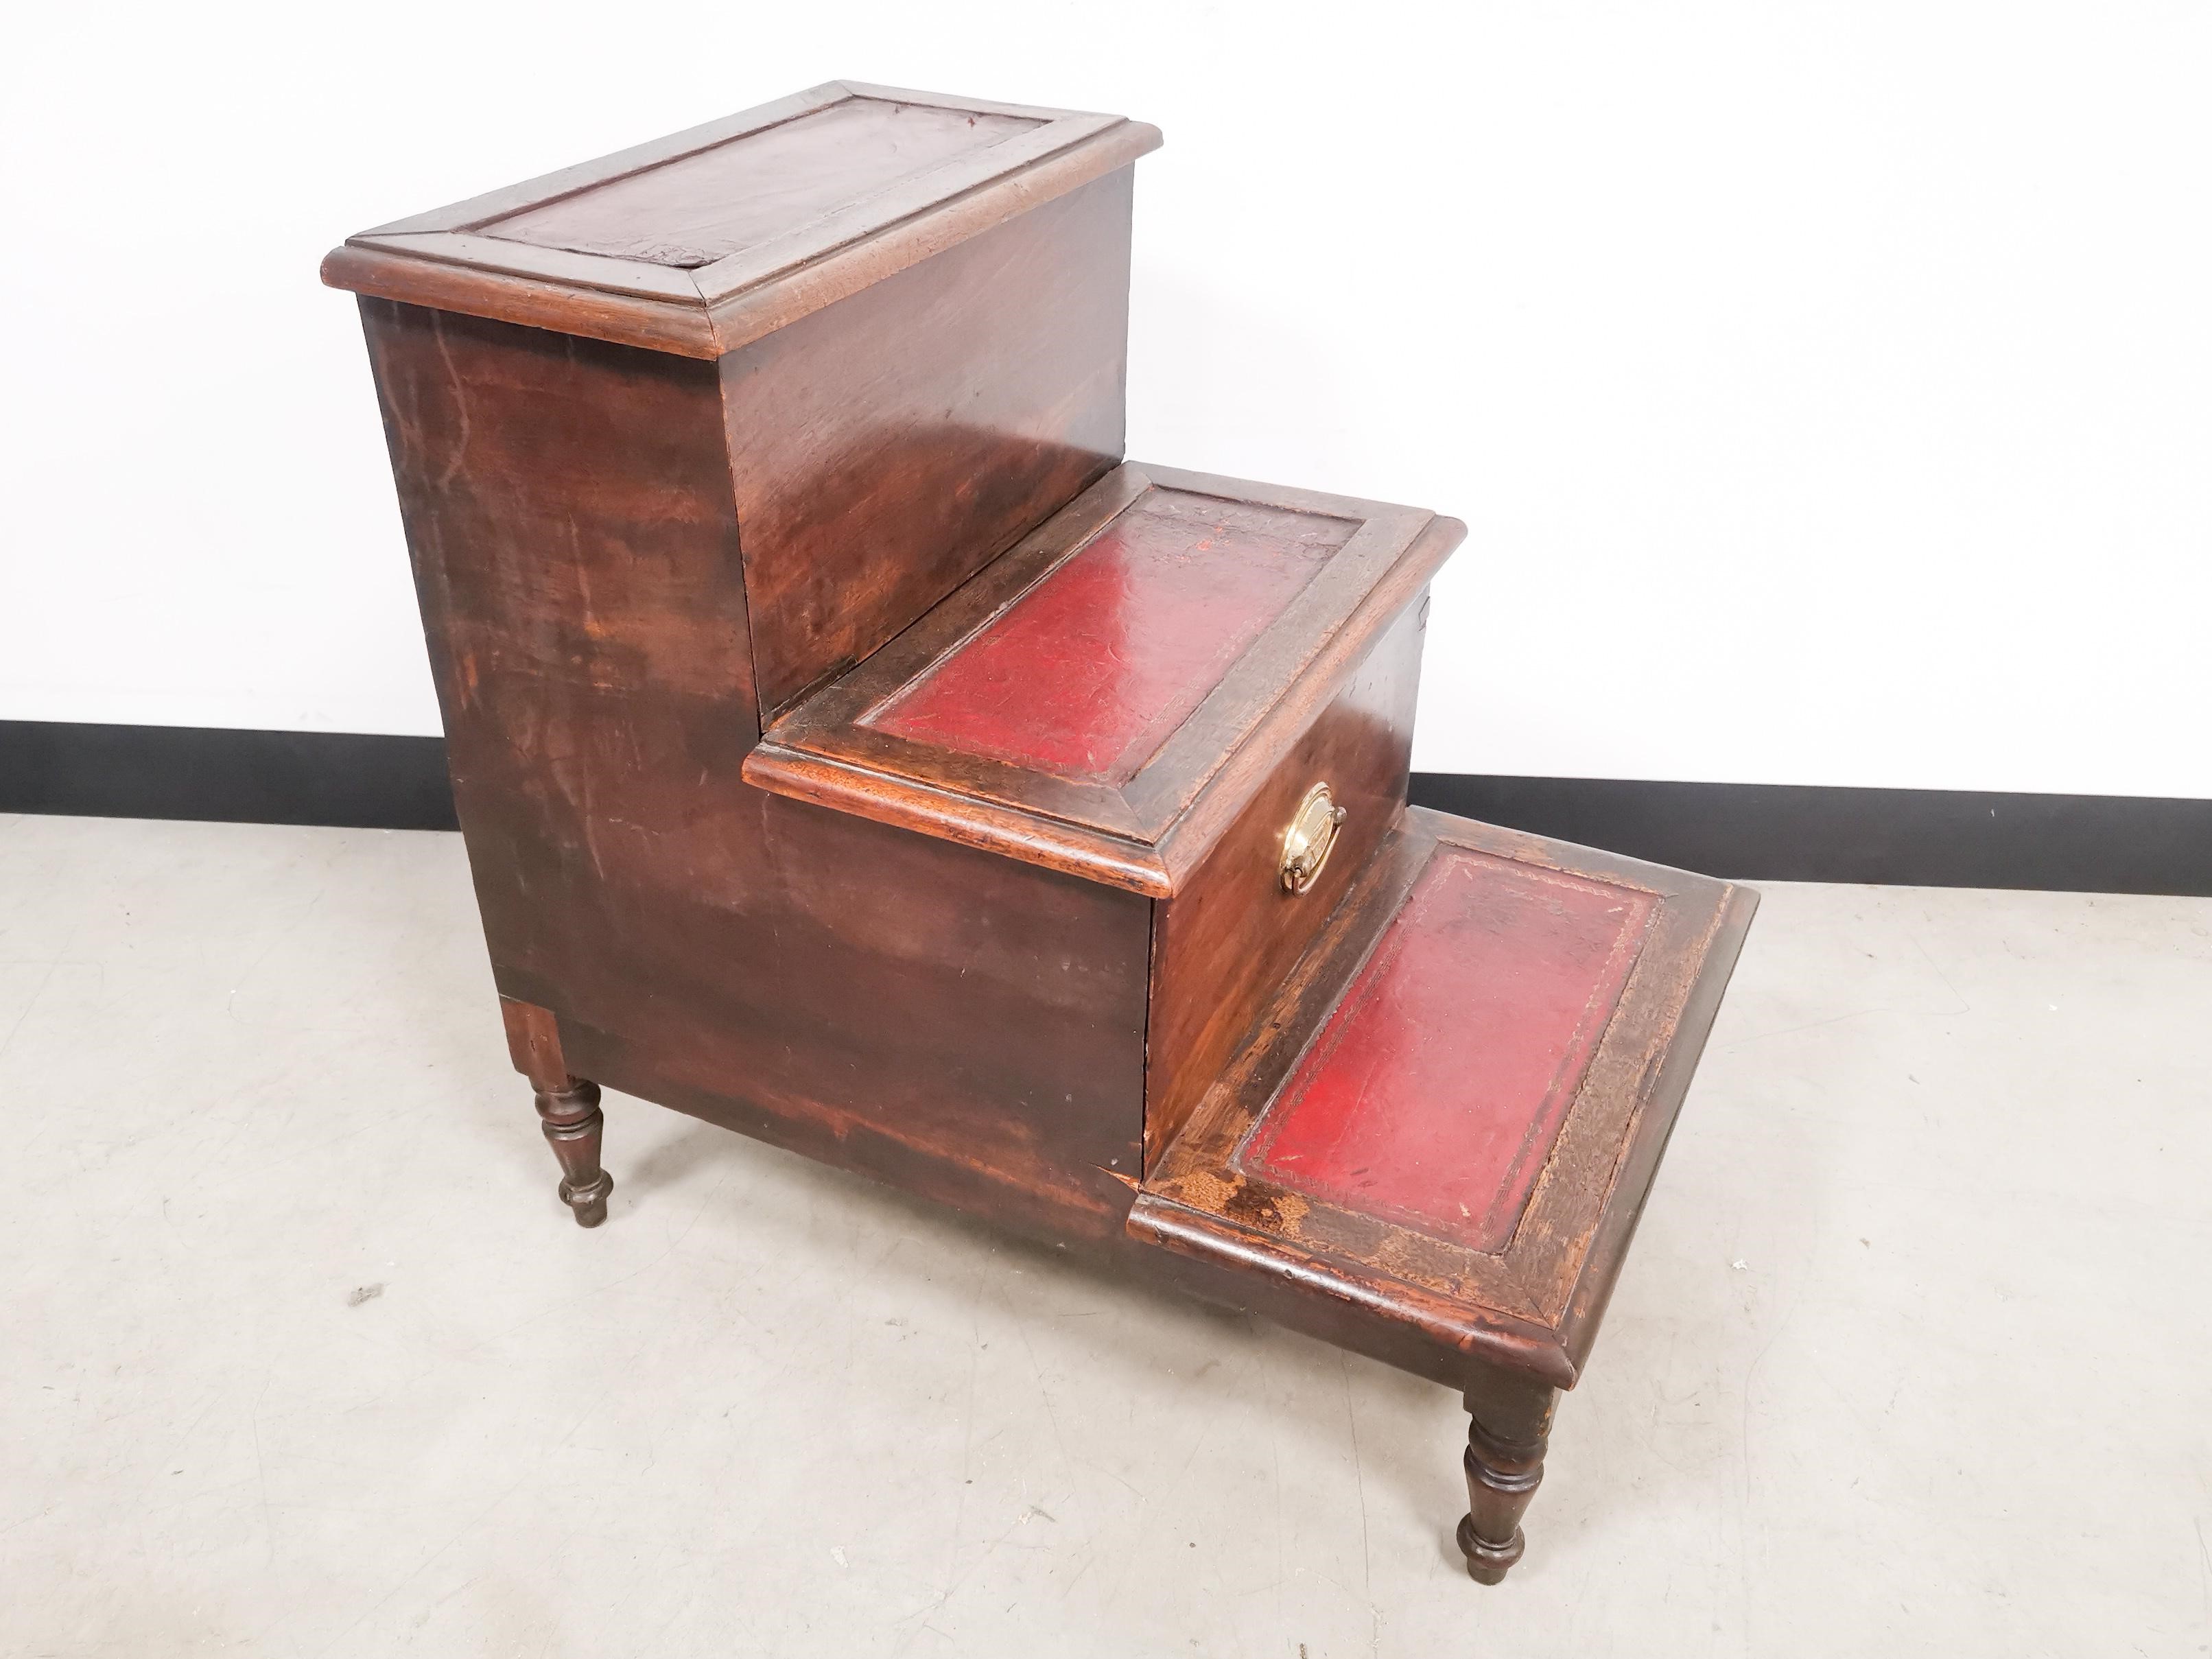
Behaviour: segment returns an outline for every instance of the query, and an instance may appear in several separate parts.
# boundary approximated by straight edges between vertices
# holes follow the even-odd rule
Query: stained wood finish
[[[715,359],[1129,164],[1160,144],[1158,130],[1119,117],[1009,105],[852,82],[829,82],[811,91],[489,194],[360,233],[325,259],[324,281],[362,294],[700,358]]]
[[[355,238],[324,269],[361,303],[447,728],[454,791],[508,1033],[580,1224],[606,1218],[602,1083],[1144,1270],[1462,1389],[1471,1415],[1461,1544],[1474,1577],[1492,1583],[1518,1558],[1558,1389],[1577,1381],[1753,904],[1724,884],[1403,807],[1427,583],[1465,530],[1424,511],[1115,462],[1121,454],[1132,161],[1158,134],[1121,119],[832,82],[760,110]],[[1284,828],[1312,784],[1327,781],[1347,817],[1332,859],[1303,896],[1278,880]]]
[[[775,723],[746,764],[746,777],[763,788],[1164,898],[1175,893],[1298,743],[1351,669],[1411,605],[1464,533],[1464,526],[1425,511],[1145,465],[1120,466],[858,668],[822,690]],[[1023,638],[1012,618],[1000,635],[989,632],[1121,520],[1162,494],[1186,498],[1164,513],[1210,516],[1224,541],[1242,505],[1270,509],[1258,523],[1279,541],[1285,514],[1310,520],[1304,534],[1327,557],[1231,659],[1215,665],[1200,659],[1149,684],[1147,700],[1132,714],[1114,713],[1148,744],[1153,727],[1197,690],[1204,693],[1125,781],[1068,776],[896,732],[901,701],[979,639]],[[1067,663],[1090,660],[1080,641],[1067,648]],[[964,682],[972,695],[988,679],[988,669]],[[1051,638],[1036,635],[1036,654],[1049,657]]]
[[[1147,1047],[1145,1147],[1148,1164],[1187,1117],[1266,996],[1270,996],[1403,806],[1427,580],[1463,528],[1415,510],[1131,465],[1119,469],[866,663],[795,709],[747,760],[745,776],[768,788],[1158,897]],[[1282,836],[1298,800],[1316,781],[1331,784],[1348,825],[1316,890],[1288,896],[1277,878]]]
[[[1489,1361],[1561,1388],[1575,1382],[1756,901],[1730,885],[1413,809],[1377,854],[1238,1055],[1154,1167],[1129,1221],[1133,1235],[1172,1250],[1289,1276],[1316,1293],[1358,1299],[1376,1314],[1469,1361]],[[1357,1192],[1357,1155],[1346,1146],[1334,1181],[1297,1191],[1247,1155],[1249,1142],[1316,1034],[1328,1030],[1349,985],[1436,862],[1474,857],[1517,866],[1524,880],[1566,879],[1617,892],[1623,905],[1649,904],[1640,950],[1505,1243],[1491,1251],[1465,1243],[1476,1216],[1446,1224]],[[1469,988],[1462,1023],[1521,994],[1514,975]],[[1398,1101],[1409,1135],[1434,1137],[1439,1122],[1431,1103]],[[1400,1049],[1452,1042],[1453,1024],[1404,1030]],[[1434,1207],[1435,1194],[1400,1167],[1395,1192]],[[1522,1121],[1536,1121],[1525,1074],[1507,1067],[1498,1080],[1522,1092]],[[1486,1109],[1468,1120],[1468,1142],[1485,1140],[1492,1126]],[[1604,964],[1590,963],[1586,982],[1603,996]],[[1454,1075],[1439,1070],[1430,1081],[1465,1098]],[[1359,1152],[1401,1158],[1398,1148],[1361,1145]],[[1478,929],[1502,925],[1475,909]],[[1525,915],[1503,925],[1535,926]]]
[[[691,269],[704,266],[797,232],[938,166],[1041,125],[1037,118],[973,112],[869,98],[849,98],[750,134],[489,222],[478,227],[484,235],[568,251]]]
[[[556,1014],[550,1009],[503,995],[499,1004],[514,1067],[531,1080],[534,1088],[542,1091],[565,1089],[574,1081],[561,1041]]]
[[[975,237],[722,358],[720,370],[763,720],[875,650],[1104,473],[1122,453],[1132,172],[1125,168]]]
[[[605,1223],[612,1182],[601,1166],[603,1124],[599,1085],[579,1079],[564,1089],[537,1091],[534,1098],[544,1133],[564,1172],[557,1191],[562,1201],[571,1208],[578,1224],[589,1229]]]
[[[1427,605],[1424,596],[1408,607],[1338,684],[1326,704],[1176,893],[1157,907],[1148,1045],[1146,1146],[1149,1170],[1220,1074],[1231,1054],[1403,812]],[[1284,834],[1300,801],[1315,782],[1327,782],[1346,817],[1319,879],[1304,893],[1286,893],[1278,878]]]
[[[1525,1540],[1520,1522],[1540,1484],[1557,1399],[1554,1389],[1503,1373],[1480,1377],[1466,1390],[1465,1403],[1470,1415],[1468,1447],[1462,1460],[1471,1504],[1455,1534],[1471,1577],[1481,1583],[1498,1584],[1525,1552]]]
[[[603,1127],[598,1085],[570,1074],[555,1013],[549,1008],[502,996],[500,1005],[515,1067],[532,1079],[542,1129],[564,1173],[557,1191],[580,1225],[592,1228],[604,1223],[612,1183],[600,1165]]]
[[[1139,1155],[1150,905],[1127,893],[762,793],[739,777],[756,732],[742,565],[715,369],[681,358],[370,300],[363,307],[447,731],[457,803],[501,993],[557,1013],[564,1069],[1062,1238],[1111,1237],[1121,1224]]]

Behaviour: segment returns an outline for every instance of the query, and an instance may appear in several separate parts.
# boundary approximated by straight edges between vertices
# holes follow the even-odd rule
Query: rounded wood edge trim
[[[1466,536],[1468,527],[1457,520],[1431,515],[1389,569],[1367,592],[1243,739],[1200,786],[1160,837],[1159,848],[1165,869],[1178,885],[1194,871],[1231,822],[1257,793],[1347,678],[1428,583]]]
[[[763,790],[1154,898],[1170,897],[1175,890],[1164,869],[1138,849],[1073,826],[939,791],[908,780],[877,773],[764,742],[749,753],[741,769],[744,781]]]
[[[1757,890],[1736,884],[1717,883],[1713,911],[1698,942],[1697,968],[1673,1016],[1673,1036],[1644,1098],[1638,1100],[1588,1246],[1565,1296],[1559,1325],[1562,1344],[1577,1365],[1585,1364],[1597,1336],[1698,1069],[1723,1000],[1737,966],[1758,906]],[[1693,1041],[1681,1039],[1685,1025],[1697,1028]]]
[[[1466,1310],[1396,1280],[1364,1279],[1279,1240],[1260,1237],[1212,1216],[1146,1192],[1133,1204],[1124,1226],[1131,1239],[1230,1271],[1247,1272],[1274,1279],[1295,1293],[1329,1298],[1416,1332],[1434,1343],[1467,1356],[1530,1373],[1555,1388],[1571,1389],[1577,1379],[1578,1369],[1554,1334],[1480,1320]]]
[[[720,356],[708,316],[696,307],[596,290],[580,289],[516,276],[349,244],[331,251],[320,266],[325,284],[356,294],[704,360]]]
[[[964,193],[734,293],[708,297],[708,310],[721,352],[731,352],[945,250],[1125,167],[1161,145],[1160,131],[1146,124],[1123,121],[1022,169],[982,183]]]
[[[325,284],[360,294],[696,358],[714,359],[1005,222],[1132,163],[1163,142],[1157,127],[1123,120],[1060,151],[734,293],[695,305],[655,300],[387,250],[356,240],[331,251],[320,267]]]

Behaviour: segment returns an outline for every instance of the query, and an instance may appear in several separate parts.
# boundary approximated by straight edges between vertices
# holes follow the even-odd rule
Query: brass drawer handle
[[[1346,815],[1345,810],[1335,805],[1328,784],[1318,781],[1307,792],[1284,836],[1279,866],[1280,883],[1286,892],[1296,896],[1306,892],[1318,878],[1331,853]]]

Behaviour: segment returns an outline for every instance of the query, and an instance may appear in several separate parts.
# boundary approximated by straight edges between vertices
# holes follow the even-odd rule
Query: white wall
[[[846,0],[810,7],[392,0],[382,5],[48,6],[10,23],[0,79],[0,315],[6,317],[0,717],[423,732],[437,722],[351,301],[316,285],[319,256],[347,233],[840,76],[1133,114],[1166,130],[1168,148],[1140,163],[1130,451],[1138,458],[1422,503],[1468,518],[1474,534],[1437,591],[1417,765],[1512,773],[2207,795],[2212,470],[2212,8],[2114,3],[1319,6]]]

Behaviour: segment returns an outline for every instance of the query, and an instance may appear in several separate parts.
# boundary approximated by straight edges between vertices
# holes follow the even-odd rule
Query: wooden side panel
[[[1175,896],[1159,903],[1155,940],[1146,1135],[1147,1169],[1173,1139],[1347,890],[1404,807],[1426,610],[1425,595],[1388,629]],[[1278,879],[1282,837],[1300,800],[1316,781],[1326,781],[1347,816],[1316,884],[1302,895],[1287,894]]]
[[[1279,1186],[1489,1253],[1500,1249],[1510,1237],[1634,965],[1658,899],[1650,892],[1449,848],[1432,860],[1369,960],[1237,1156],[1237,1168]]]
[[[720,362],[763,720],[872,652],[1104,473],[1122,452],[1132,169],[1125,167],[730,353]]]
[[[447,727],[458,804],[501,992],[556,1012],[566,1063],[579,1073],[1048,1232],[1102,1236],[1118,1224],[1139,1146],[1149,903],[1135,896],[768,795],[740,781],[741,762],[757,738],[745,607],[716,372],[711,364],[371,300],[362,305]]]
[[[1165,489],[1151,490],[977,635],[862,723],[889,734],[1074,779],[1120,785],[1135,775],[1358,526],[1352,520]]]
[[[597,959],[541,991],[562,1009],[565,1050],[579,1073],[927,1195],[1058,1238],[1109,1238],[1125,1214],[1140,1152],[1147,902],[1131,894],[741,787],[751,799],[742,827],[757,872],[713,872],[694,893],[678,870],[664,888],[638,882],[576,910],[576,941]]]

